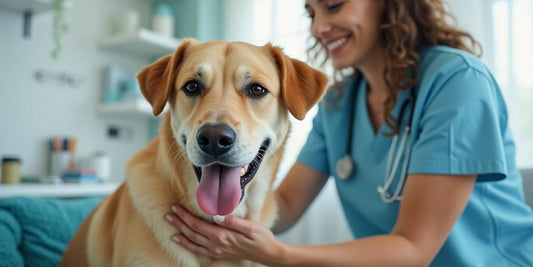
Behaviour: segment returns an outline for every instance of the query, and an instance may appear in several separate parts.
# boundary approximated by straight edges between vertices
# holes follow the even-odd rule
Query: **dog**
[[[258,222],[268,227],[274,223],[277,211],[272,189],[290,130],[290,114],[301,120],[323,95],[328,81],[326,75],[302,62],[285,55],[280,47],[269,44],[258,46],[240,42],[213,41],[201,43],[194,39],[187,39],[170,55],[164,56],[140,71],[137,77],[143,95],[151,105],[154,117],[160,115],[168,104],[162,119],[158,136],[128,161],[125,180],[113,194],[105,198],[83,222],[69,244],[62,259],[61,266],[249,266],[255,264],[244,261],[223,261],[196,254],[170,240],[177,230],[163,218],[173,204],[178,204],[197,216],[212,222],[212,216],[231,214]]]

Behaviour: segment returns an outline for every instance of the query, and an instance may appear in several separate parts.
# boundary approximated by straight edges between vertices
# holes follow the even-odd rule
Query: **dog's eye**
[[[246,90],[246,95],[253,98],[260,98],[267,94],[268,92],[269,91],[262,86],[262,85],[255,83],[254,84],[250,84]]]
[[[182,87],[182,89],[186,95],[191,96],[195,96],[200,94],[202,90],[202,86],[197,81],[193,80],[188,82]]]

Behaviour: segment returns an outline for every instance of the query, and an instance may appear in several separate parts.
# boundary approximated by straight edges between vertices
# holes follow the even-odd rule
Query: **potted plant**
[[[62,47],[61,40],[64,34],[68,32],[68,26],[66,22],[64,17],[65,7],[65,2],[68,0],[52,0],[53,20],[52,35],[54,46],[53,51],[52,49],[51,55],[53,59],[57,59]]]

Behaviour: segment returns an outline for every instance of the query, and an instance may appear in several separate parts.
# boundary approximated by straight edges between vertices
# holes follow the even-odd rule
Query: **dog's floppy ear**
[[[154,116],[159,115],[163,110],[174,84],[177,74],[178,65],[179,65],[187,47],[192,43],[198,42],[193,39],[186,39],[173,54],[161,57],[155,62],[142,69],[137,75],[137,77],[141,91],[144,96],[152,106]]]
[[[285,55],[279,47],[273,46],[271,44],[267,44],[267,46],[270,50],[278,66],[280,73],[282,97],[284,102],[293,116],[301,121],[312,106],[317,103],[325,92],[328,79],[325,74],[311,67],[305,63],[296,59],[292,59]]]

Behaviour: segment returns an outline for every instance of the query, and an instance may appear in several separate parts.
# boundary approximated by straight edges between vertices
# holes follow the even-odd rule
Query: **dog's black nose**
[[[215,157],[219,156],[229,151],[233,145],[236,139],[236,135],[232,128],[225,124],[206,124],[199,129],[197,133],[196,138],[198,144],[202,151],[206,153]]]

